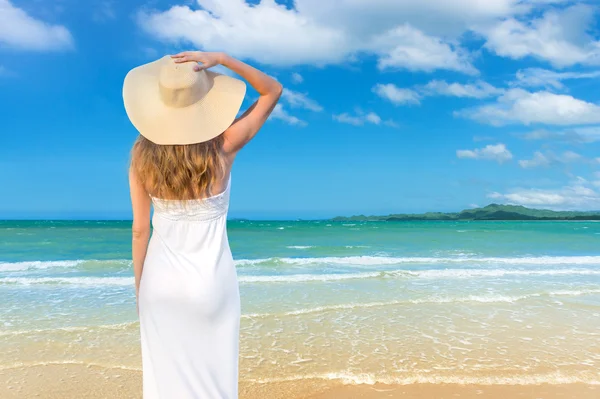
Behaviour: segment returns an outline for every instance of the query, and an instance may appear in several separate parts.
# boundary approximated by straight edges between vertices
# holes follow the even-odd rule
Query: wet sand
[[[456,398],[467,399],[512,399],[516,398],[531,399],[553,399],[557,398],[570,399],[595,399],[600,397],[600,386],[581,384],[572,384],[552,385],[548,384],[536,385],[487,385],[430,384],[392,385],[374,384],[376,385],[361,385],[336,387],[317,394],[306,396],[307,399],[323,399],[327,398],[344,399],[356,398],[375,399],[391,398],[416,399],[452,399]]]
[[[358,398],[373,399],[386,398],[445,399],[455,398],[472,399],[479,398],[502,399],[513,398],[546,399],[562,398],[593,399],[600,397],[600,386],[583,384],[501,385],[418,384],[406,385],[345,385],[330,381],[318,380],[304,380],[300,383],[296,381],[262,384],[240,382],[240,399],[304,399],[351,399]],[[36,398],[51,399],[79,398],[102,399],[107,398],[121,399],[142,398],[142,375],[140,371],[71,364],[53,364],[47,365],[0,370],[0,397],[4,399]]]

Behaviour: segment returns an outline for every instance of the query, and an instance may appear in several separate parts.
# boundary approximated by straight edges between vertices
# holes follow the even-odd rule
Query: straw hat
[[[126,112],[133,125],[145,138],[159,145],[181,145],[198,143],[210,140],[225,131],[233,122],[239,110],[247,88],[243,81],[207,70],[194,71],[195,62],[175,63],[169,55],[158,60],[133,68],[125,77],[123,89],[123,99]]]

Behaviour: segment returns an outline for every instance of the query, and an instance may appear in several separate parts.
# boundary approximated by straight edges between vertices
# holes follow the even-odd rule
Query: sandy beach
[[[264,398],[281,399],[338,399],[363,398],[367,399],[390,398],[439,399],[462,398],[466,399],[477,398],[512,398],[545,399],[563,398],[592,399],[598,398],[600,394],[600,386],[583,384],[497,385],[423,384],[399,385],[376,384],[372,385],[344,385],[321,380],[304,380],[302,384],[291,382],[268,383],[264,384],[240,383],[240,399],[260,399]],[[7,399],[33,398],[48,399],[82,398],[99,399],[109,398],[120,399],[142,398],[141,388],[142,376],[140,371],[68,364],[62,364],[0,370],[0,397]]]

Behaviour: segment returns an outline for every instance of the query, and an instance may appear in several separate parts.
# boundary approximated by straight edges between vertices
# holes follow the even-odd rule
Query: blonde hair
[[[136,173],[138,178],[150,195],[159,198],[184,200],[210,197],[215,184],[222,179],[225,173],[225,164],[222,154],[223,134],[205,142],[186,145],[158,145],[139,135],[132,148],[130,166]]]

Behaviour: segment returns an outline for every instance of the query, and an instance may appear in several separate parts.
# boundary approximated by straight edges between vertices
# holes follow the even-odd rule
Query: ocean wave
[[[44,285],[78,286],[96,287],[103,286],[126,286],[134,284],[134,277],[38,277],[34,278],[24,277],[5,277],[0,279],[0,285]]]
[[[241,283],[293,283],[316,282],[331,282],[349,280],[358,280],[375,278],[386,279],[412,279],[416,278],[431,279],[450,279],[522,276],[566,276],[570,275],[587,276],[600,276],[600,269],[574,269],[552,269],[532,270],[510,269],[451,269],[421,270],[417,271],[411,270],[399,270],[328,274],[300,274],[278,275],[239,275],[237,280]],[[1,277],[0,285],[37,285],[41,284],[65,286],[71,285],[88,287],[109,286],[125,286],[133,284],[133,277]]]
[[[99,266],[116,265],[123,266],[130,265],[132,261],[125,259],[101,260],[92,259],[88,260],[76,259],[78,260],[67,260],[45,261],[32,261],[10,262],[0,262],[0,272],[26,271],[31,270],[54,268],[70,268],[90,266]]]
[[[554,269],[532,270],[510,269],[437,269],[435,270],[422,270],[418,271],[410,270],[403,270],[381,271],[349,273],[327,274],[302,274],[280,275],[249,275],[239,276],[239,282],[244,283],[281,283],[322,282],[376,278],[421,278],[436,279],[445,278],[449,279],[456,278],[493,277],[518,276],[550,276],[573,275],[587,275],[600,276],[600,270],[584,269]]]
[[[566,374],[558,371],[545,374],[525,374],[515,370],[515,375],[495,376],[485,376],[479,377],[467,375],[454,375],[448,376],[431,374],[435,370],[424,370],[417,374],[402,376],[367,373],[355,373],[351,371],[344,371],[300,374],[283,377],[278,377],[247,379],[243,379],[243,381],[262,384],[311,380],[312,379],[338,381],[347,385],[367,384],[372,385],[378,383],[396,385],[427,384],[496,385],[533,385],[546,384],[555,385],[579,383],[594,385],[600,385],[600,380],[597,373],[591,372],[579,372],[575,374]]]
[[[422,304],[470,303],[512,303],[531,298],[540,297],[573,296],[578,296],[592,294],[600,294],[600,289],[582,289],[580,290],[560,290],[511,296],[507,295],[488,295],[482,296],[474,295],[470,295],[462,297],[434,297],[376,302],[342,304],[321,306],[310,308],[298,309],[286,312],[276,313],[253,313],[243,314],[241,318],[264,318],[280,316],[293,316],[316,313],[321,313],[331,311],[361,309],[383,307],[399,305]]]
[[[276,257],[253,259],[239,259],[234,261],[236,266],[266,266],[289,265],[333,265],[368,266],[406,264],[466,264],[473,265],[484,264],[517,265],[600,265],[600,256],[550,256],[528,257],[480,257],[459,255],[452,257],[400,257],[378,256],[316,257]],[[38,269],[59,268],[75,268],[117,266],[123,267],[131,265],[131,260],[125,259],[98,260],[94,259],[86,260],[79,259],[77,260],[36,261],[8,262],[0,262],[0,272],[25,271]],[[286,248],[297,249],[306,249],[315,248],[315,246],[289,246]],[[362,247],[360,246],[346,246],[350,247]]]
[[[129,322],[114,324],[82,326],[71,326],[43,329],[21,330],[17,330],[9,331],[11,330],[0,331],[0,337],[5,336],[16,336],[38,334],[45,334],[58,332],[62,333],[77,332],[77,333],[84,332],[88,332],[96,330],[125,330],[134,326],[138,326],[140,321],[132,321],[134,322]]]
[[[369,373],[358,373],[346,370],[315,373],[294,374],[283,377],[249,378],[244,376],[240,376],[240,382],[262,384],[289,382],[300,382],[312,380],[318,380],[337,381],[345,385],[356,385],[361,384],[372,385],[376,384],[399,385],[426,384],[493,385],[517,385],[524,386],[545,384],[552,385],[572,384],[577,383],[592,385],[600,385],[600,380],[597,373],[593,372],[582,371],[572,374],[558,371],[542,374],[525,374],[517,369],[513,375],[480,376],[464,375],[434,375],[435,370],[420,370],[408,375],[396,375]],[[76,360],[58,360],[52,361],[19,362],[11,364],[0,365],[0,371],[52,365],[75,365],[141,372],[142,368],[118,364],[108,364]]]
[[[522,276],[550,276],[573,275],[600,275],[600,269],[593,269],[572,268],[568,269],[543,269],[533,270],[511,269],[447,269],[425,270],[413,272],[407,272],[418,277],[429,278],[459,278],[482,277]],[[389,275],[394,276],[397,272],[401,277],[406,271],[402,270],[400,271],[392,271]]]
[[[241,283],[259,283],[282,282],[301,282],[320,281],[320,282],[370,278],[385,277],[386,272],[367,272],[365,273],[351,273],[329,274],[303,274],[281,275],[247,275],[239,276],[237,280]]]
[[[55,267],[75,267],[83,262],[83,260],[66,260],[62,261],[36,261],[10,262],[0,262],[0,271],[4,272],[9,271],[23,271],[31,269],[43,269]]]
[[[75,360],[58,360],[56,361],[49,361],[27,362],[21,362],[10,364],[4,365],[0,365],[0,371],[9,370],[19,368],[19,369],[31,367],[35,367],[53,365],[79,365],[89,367],[98,367],[108,369],[115,369],[135,371],[142,371],[142,369],[138,367],[132,367],[124,365],[115,365],[98,363],[81,361]]]
[[[291,249],[307,249],[318,248],[318,246],[312,245],[289,245],[291,246],[286,246],[286,248]],[[360,245],[344,245],[339,247],[347,249],[364,248],[370,248],[370,246]],[[279,259],[280,258],[267,258],[263,260],[267,262],[268,262],[272,260]],[[243,259],[239,262],[244,262],[249,260]],[[282,258],[285,259],[292,259],[290,258]],[[314,259],[318,259],[320,258],[316,258]]]
[[[323,264],[336,265],[360,265],[364,266],[375,265],[388,265],[412,263],[423,264],[498,264],[525,265],[560,265],[564,264],[577,265],[600,265],[600,256],[550,256],[528,257],[471,257],[467,256],[447,257],[397,257],[375,256],[348,256],[346,257],[322,257],[280,258],[276,257],[256,259],[240,259],[235,261],[237,266],[241,266],[250,265],[254,266],[263,265],[278,265],[282,264],[297,265]]]

